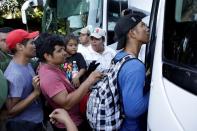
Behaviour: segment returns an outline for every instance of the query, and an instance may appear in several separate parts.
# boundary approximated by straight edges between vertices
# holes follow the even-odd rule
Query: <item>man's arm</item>
[[[34,91],[30,94],[29,95],[28,97],[23,100],[22,100],[18,97],[11,97],[7,99],[6,104],[8,111],[9,116],[13,117],[14,116],[15,116],[20,113],[31,104],[34,100],[38,98],[40,94],[39,83],[39,78],[40,77],[36,76],[33,78],[33,82],[32,82],[34,87]]]
[[[76,77],[79,78],[80,78],[85,74],[86,70],[86,69],[83,68],[78,71],[80,72],[78,72]]]
[[[122,91],[122,96],[124,109],[124,113],[128,116],[127,117],[133,118],[137,118],[146,111],[147,111],[148,107],[149,93],[148,93],[144,95],[143,91],[144,87],[145,77],[145,70],[143,65],[138,63],[140,62],[136,60],[132,60],[132,61],[126,63],[120,72],[118,77],[119,83],[121,87]],[[133,68],[129,70],[130,67],[135,67]]]
[[[21,98],[12,97],[14,98],[8,98],[6,102],[7,110],[8,108],[8,113],[10,117],[13,117],[19,114],[20,113],[26,108],[38,97],[40,93],[32,92],[26,99],[22,100],[19,99]]]
[[[62,106],[62,108],[66,109],[67,110],[68,110],[78,103],[80,102],[83,97],[88,91],[94,83],[102,77],[101,73],[97,72],[93,72],[88,78],[87,80],[82,83],[79,87],[79,88],[74,91],[70,93],[69,93],[65,90],[60,92],[54,96],[52,98],[53,101],[58,104]]]
[[[72,78],[72,83],[75,87],[79,87],[80,85],[80,81],[79,80],[82,76],[83,75],[84,75],[86,70],[84,69],[80,69],[80,70],[74,78]]]

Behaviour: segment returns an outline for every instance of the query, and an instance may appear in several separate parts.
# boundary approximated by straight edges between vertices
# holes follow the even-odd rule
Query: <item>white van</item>
[[[197,53],[197,7],[197,0],[153,0],[150,29],[151,27],[151,41],[148,48],[147,65],[151,70],[151,88],[149,105],[148,114],[148,131],[197,131],[197,125],[196,123],[197,119]]]

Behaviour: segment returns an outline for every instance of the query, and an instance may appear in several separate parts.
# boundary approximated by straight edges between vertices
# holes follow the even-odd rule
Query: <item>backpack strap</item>
[[[117,87],[120,97],[120,102],[119,100],[121,107],[121,109],[120,107],[122,114],[123,119],[125,116],[124,109],[124,105],[122,96],[122,92],[120,88],[119,81],[118,83],[118,78],[120,71],[126,62],[128,62],[128,61],[136,59],[139,60],[139,59],[132,55],[129,54],[125,56],[124,57],[117,61],[114,62],[117,63],[117,62],[121,63],[121,67],[120,65],[117,75]]]

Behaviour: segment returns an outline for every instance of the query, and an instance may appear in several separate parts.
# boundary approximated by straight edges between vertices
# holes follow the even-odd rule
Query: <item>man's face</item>
[[[22,46],[24,46],[23,51],[23,52],[25,55],[26,56],[29,58],[32,58],[36,56],[36,47],[34,43],[34,41],[35,40],[31,39],[30,40],[29,39],[25,45]]]
[[[5,52],[9,52],[9,49],[5,41],[7,36],[7,33],[0,33],[0,49]]]
[[[86,34],[80,33],[80,35],[79,40],[82,45],[86,45],[89,44],[89,36]]]
[[[48,55],[47,62],[48,62],[55,65],[59,65],[64,63],[65,61],[66,56],[67,54],[65,50],[65,47],[63,46],[56,45],[55,48],[54,52],[53,50],[53,55]]]
[[[102,53],[104,50],[104,42],[102,38],[102,37],[98,39],[99,38],[91,37],[91,45],[93,50],[99,53]]]
[[[133,28],[135,35],[135,40],[136,38],[139,42],[140,41],[145,44],[149,42],[149,29],[146,25],[145,23],[141,22],[137,24],[135,28],[134,26],[134,30]]]

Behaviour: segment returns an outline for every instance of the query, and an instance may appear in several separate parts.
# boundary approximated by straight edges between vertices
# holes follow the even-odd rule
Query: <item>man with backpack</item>
[[[124,110],[125,118],[122,125],[120,130],[123,131],[129,130],[132,131],[140,131],[140,121],[139,119],[142,114],[147,111],[148,105],[149,95],[149,91],[148,93],[144,93],[143,91],[145,82],[145,67],[143,63],[138,59],[137,58],[142,45],[142,44],[150,42],[149,41],[149,30],[147,26],[142,22],[142,18],[146,17],[145,16],[144,14],[140,13],[136,13],[134,14],[130,14],[123,17],[118,21],[114,29],[116,37],[117,37],[118,43],[117,49],[122,49],[115,57],[116,60],[118,60],[129,54],[130,55],[137,59],[134,59],[129,61],[123,65],[117,77],[121,96],[122,98],[122,106]]]
[[[94,130],[107,130],[136,131],[140,131],[140,116],[145,112],[146,112],[148,107],[149,93],[144,93],[143,90],[145,82],[145,68],[143,63],[137,58],[141,47],[143,43],[149,43],[149,30],[146,25],[142,22],[142,18],[146,16],[141,13],[134,13],[136,14],[131,14],[121,17],[117,23],[114,30],[116,37],[118,41],[117,49],[120,50],[112,61],[111,66],[107,73],[106,72],[106,77],[96,84],[92,89],[88,103],[87,110],[87,115],[89,122],[91,126]]]

